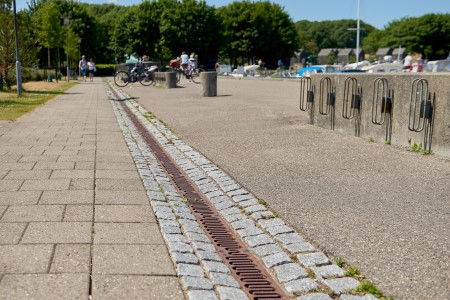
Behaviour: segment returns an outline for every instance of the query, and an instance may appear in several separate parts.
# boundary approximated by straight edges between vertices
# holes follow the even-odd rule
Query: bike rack
[[[345,81],[344,91],[342,116],[346,119],[353,119],[355,116],[355,111],[359,112],[361,104],[361,98],[362,90],[359,86],[356,78],[352,77],[348,77]]]
[[[311,83],[311,78],[307,77],[300,79],[300,110],[303,111],[308,111],[311,107],[311,103],[315,102],[314,101],[314,88]]]
[[[410,100],[410,105],[408,123],[408,130],[415,132],[419,132],[424,131],[424,141],[423,145],[424,149],[429,151],[431,150],[431,146],[433,127],[433,118],[435,102],[435,94],[433,94],[433,99],[428,89],[428,80],[421,78],[417,78],[412,81]]]
[[[355,136],[360,136],[361,118],[360,111],[361,105],[361,101],[362,89],[359,85],[356,78],[352,77],[347,77],[345,81],[344,89],[343,106],[342,115],[344,119],[355,119]]]
[[[386,121],[386,131],[385,140],[390,143],[391,139],[392,127],[392,94],[389,88],[388,82],[386,78],[376,78],[374,82],[373,90],[372,113],[372,123],[376,125],[383,125]]]
[[[320,86],[319,113],[322,115],[327,115],[331,113],[331,129],[334,130],[335,109],[335,105],[336,87],[331,86],[331,80],[329,77],[325,77],[320,80]]]

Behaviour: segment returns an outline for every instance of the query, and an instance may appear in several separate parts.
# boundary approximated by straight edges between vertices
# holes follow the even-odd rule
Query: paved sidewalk
[[[91,293],[93,299],[125,299],[136,298],[159,299],[184,299],[183,293],[136,168],[105,92],[104,84],[97,80],[95,82],[81,83],[65,94],[17,121],[0,123],[0,299],[88,299]]]

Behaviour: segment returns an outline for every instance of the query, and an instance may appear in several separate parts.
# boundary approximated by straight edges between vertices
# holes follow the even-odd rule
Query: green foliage
[[[345,262],[344,258],[340,257],[337,257],[335,262],[337,266],[342,267],[344,266],[346,262]]]
[[[344,20],[313,22],[303,20],[297,22],[296,25],[300,39],[300,45],[309,53],[318,53],[320,49],[329,48],[354,48],[356,44],[356,32],[348,30],[348,28],[356,28],[357,24],[357,20]],[[365,29],[360,32],[361,39],[363,39],[375,29],[374,27],[361,21],[361,28]]]
[[[95,75],[98,76],[110,76],[114,74],[115,70],[115,65],[113,64],[96,64],[96,70]]]
[[[344,275],[346,276],[353,277],[360,275],[360,271],[357,267],[349,265],[346,270]]]
[[[268,1],[253,2],[247,1],[240,2],[236,1],[227,6],[219,8],[217,12],[222,21],[223,35],[223,44],[221,56],[229,58],[231,63],[234,65],[246,63],[251,60],[255,61],[259,58],[263,59],[268,67],[276,67],[278,59],[288,59],[299,47],[298,34],[294,24],[288,15],[280,5],[271,3]]]
[[[368,281],[363,281],[365,282],[361,282],[361,284],[357,287],[355,289],[356,292],[367,293],[371,294],[378,298],[382,297],[382,294],[376,286],[372,283]]]
[[[450,47],[450,14],[429,14],[418,17],[405,18],[391,22],[384,30],[376,30],[370,33],[367,39],[363,40],[363,50],[373,52],[382,47],[397,48],[401,45],[406,48],[406,52],[415,52],[424,54],[429,60],[446,58]]]

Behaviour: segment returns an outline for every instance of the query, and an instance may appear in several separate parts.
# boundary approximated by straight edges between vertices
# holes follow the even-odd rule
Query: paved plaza
[[[450,161],[436,156],[424,156],[391,146],[374,144],[364,140],[308,125],[307,115],[298,110],[298,85],[291,81],[219,79],[218,97],[200,98],[200,85],[181,81],[181,88],[171,89],[133,85],[118,91],[147,128],[155,134],[199,187],[284,287],[300,299],[330,299],[327,291],[346,299],[358,299],[344,294],[346,290],[356,287],[357,281],[344,275],[344,270],[332,263],[338,257],[357,267],[387,295],[400,299],[449,299],[449,230]],[[152,299],[246,299],[245,295],[198,226],[138,135],[115,97],[100,78],[94,82],[82,83],[17,122],[0,122],[0,299]]]

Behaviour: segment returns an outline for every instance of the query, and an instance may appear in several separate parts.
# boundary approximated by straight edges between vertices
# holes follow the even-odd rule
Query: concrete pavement
[[[450,185],[449,160],[434,156],[425,156],[397,147],[379,144],[308,125],[307,115],[298,110],[298,84],[290,81],[238,80],[218,80],[218,98],[201,98],[199,86],[186,83],[179,89],[157,89],[133,88],[126,91],[131,95],[136,96],[144,107],[166,122],[183,140],[206,156],[260,198],[264,200],[305,237],[332,257],[343,257],[350,265],[355,265],[387,295],[402,299],[450,299],[449,278],[449,213]]]
[[[136,168],[105,92],[104,84],[98,81],[83,83],[16,122],[0,122],[0,299],[88,299],[90,294],[95,299],[185,299],[174,268]]]
[[[448,161],[435,157],[423,157],[398,148],[379,145],[309,126],[297,108],[298,86],[291,82],[277,81],[219,80],[219,98],[201,98],[199,85],[182,82],[183,88],[169,90],[136,85],[123,89],[130,95],[140,97],[138,101],[144,108],[131,106],[144,120],[153,114],[167,123],[186,144],[155,120],[147,124],[160,136],[168,151],[174,153],[197,180],[214,203],[222,207],[221,214],[238,219],[230,222],[246,241],[254,242],[253,235],[269,231],[277,241],[254,246],[253,252],[264,252],[262,260],[291,291],[298,291],[299,299],[332,299],[323,292],[332,288],[335,296],[356,285],[351,278],[343,278],[343,271],[327,261],[311,244],[333,257],[341,257],[357,267],[388,295],[404,299],[446,299],[448,295],[448,200]],[[16,123],[0,123],[0,299],[47,298],[117,299],[122,298],[170,299],[245,298],[235,287],[234,281],[193,222],[184,205],[143,146],[117,102],[112,105],[102,83],[83,83]],[[311,243],[297,236],[278,218],[266,220],[260,217],[263,198]],[[236,182],[188,146],[193,146],[234,177]],[[234,202],[239,201],[236,215],[224,214]],[[248,214],[257,219],[257,226],[242,221]],[[309,266],[316,275],[312,281],[303,266]],[[193,240],[181,243],[182,232]],[[360,299],[343,294],[339,299]],[[158,176],[158,183],[150,178],[152,173]],[[213,185],[205,184],[206,178],[213,180]],[[256,196],[249,195],[239,182]]]

